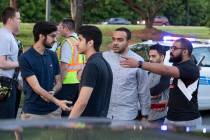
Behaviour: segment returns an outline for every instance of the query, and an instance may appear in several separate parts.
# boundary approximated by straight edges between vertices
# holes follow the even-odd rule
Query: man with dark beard
[[[164,122],[166,124],[172,124],[182,126],[199,126],[202,122],[200,114],[198,110],[198,103],[197,99],[199,79],[199,69],[197,65],[193,62],[191,58],[191,54],[193,49],[191,42],[183,38],[179,38],[181,39],[176,40],[171,48],[170,58],[169,62],[173,62],[173,66],[168,66],[161,64],[153,63],[138,61],[132,58],[127,58],[123,61],[121,61],[121,65],[125,67],[138,67],[151,72],[163,75],[168,75],[172,77],[170,85],[170,89],[168,105],[168,110],[167,117]]]
[[[61,89],[61,82],[59,65],[57,57],[55,53],[45,48],[50,48],[56,40],[56,33],[57,29],[55,25],[49,22],[39,22],[34,25],[33,32],[35,44],[30,48],[20,57],[19,61],[23,82],[24,92],[25,96],[22,114],[21,115],[21,119],[24,120],[39,119],[60,118],[61,112],[60,108],[66,111],[71,109],[67,105],[68,101],[55,99],[54,94]]]

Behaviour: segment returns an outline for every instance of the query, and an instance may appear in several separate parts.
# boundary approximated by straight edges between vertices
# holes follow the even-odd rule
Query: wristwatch
[[[144,61],[138,61],[138,68],[142,68],[143,62]]]

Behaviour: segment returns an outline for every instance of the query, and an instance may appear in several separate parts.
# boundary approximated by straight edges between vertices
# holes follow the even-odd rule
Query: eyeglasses
[[[182,49],[186,49],[184,48],[179,48],[175,46],[173,46],[169,49],[171,50],[175,50]]]

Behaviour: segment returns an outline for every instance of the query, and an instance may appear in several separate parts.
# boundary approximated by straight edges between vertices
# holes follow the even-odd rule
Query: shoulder
[[[128,54],[128,56],[132,57],[140,61],[144,61],[144,59],[139,55],[133,51],[129,49]]]
[[[176,66],[179,68],[185,69],[191,71],[199,71],[199,67],[195,65],[197,64],[193,63],[190,59],[189,61],[184,62]]]
[[[13,40],[11,39],[15,37],[5,29],[3,28],[1,28],[0,31],[0,38],[6,40]]]

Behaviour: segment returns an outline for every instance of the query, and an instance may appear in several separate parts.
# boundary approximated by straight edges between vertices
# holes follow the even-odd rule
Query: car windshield
[[[198,48],[194,48],[193,50],[193,54],[196,58],[197,62],[198,61],[203,57],[201,56],[205,56],[205,59],[203,61],[201,66],[203,66],[210,67],[210,47],[200,47]]]

